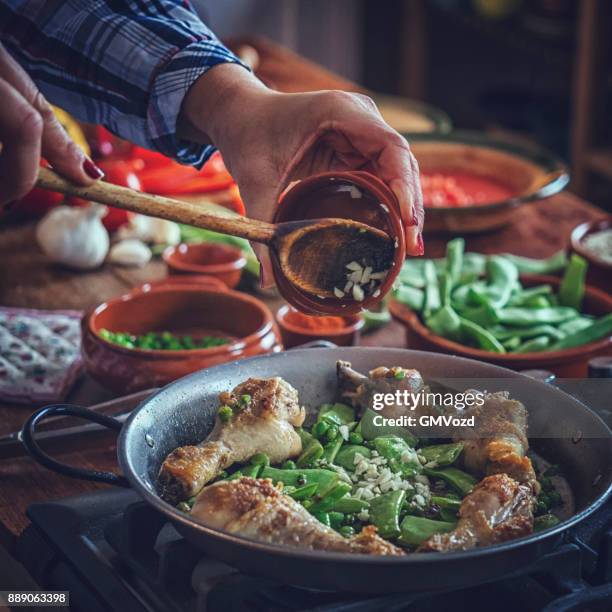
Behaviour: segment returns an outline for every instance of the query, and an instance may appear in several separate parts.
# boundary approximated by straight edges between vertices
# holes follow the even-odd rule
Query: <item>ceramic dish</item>
[[[612,216],[602,219],[583,223],[574,228],[571,234],[571,246],[574,251],[586,259],[589,263],[587,274],[587,281],[592,284],[608,292],[612,291],[612,265],[599,257],[589,250],[585,248],[582,243],[586,236],[597,232],[612,229]]]
[[[392,191],[378,178],[367,172],[354,171],[317,174],[297,183],[285,193],[276,211],[274,218],[275,223],[327,217],[352,219],[383,230],[395,241],[394,258],[386,278],[381,282],[379,295],[383,296],[390,290],[406,256],[404,228],[400,218],[399,205]],[[304,292],[289,283],[280,270],[278,263],[273,258],[273,269],[275,280],[280,292],[286,300],[299,310],[308,314],[350,315],[374,305],[380,301],[380,297],[366,296],[362,302],[350,298],[323,298]]]
[[[569,176],[566,166],[549,152],[541,149],[489,136],[483,133],[458,131],[447,134],[405,134],[418,161],[421,172],[464,172],[505,184],[515,195],[501,201],[462,207],[426,207],[425,233],[439,232],[463,234],[491,230],[509,224],[516,207],[524,203],[543,199],[559,192],[569,183]]]
[[[234,288],[239,283],[243,269],[246,265],[247,260],[239,249],[228,245],[209,242],[182,244],[169,247],[163,252],[163,259],[167,265],[170,274],[194,274],[211,276],[217,278],[230,288]]]
[[[326,340],[331,342],[338,346],[349,346],[357,344],[364,321],[363,317],[359,314],[350,315],[341,317],[344,322],[343,326],[335,329],[315,328],[308,328],[291,320],[290,313],[297,312],[291,306],[285,305],[276,312],[276,320],[280,329],[285,348],[289,348],[301,345],[314,340]]]
[[[456,355],[476,359],[515,370],[538,369],[552,371],[559,377],[587,377],[587,364],[591,358],[604,355],[612,355],[612,341],[609,337],[586,345],[560,351],[545,351],[529,353],[499,354],[460,344],[437,335],[430,331],[421,321],[417,313],[392,298],[389,302],[389,309],[394,319],[400,322],[406,328],[406,347]],[[612,312],[612,296],[592,287],[587,287],[584,302],[584,313],[600,316]],[[561,280],[555,277],[530,275],[521,277],[522,284],[526,287],[542,284],[550,284],[557,289]]]
[[[282,347],[279,331],[268,308],[256,298],[221,287],[217,279],[208,284],[202,279],[197,279],[197,284],[179,283],[144,285],[127,294],[103,303],[85,316],[82,322],[82,350],[86,369],[100,383],[117,392],[127,393],[166,384],[185,375],[211,366],[261,354],[280,351]],[[156,350],[130,349],[107,341],[99,334],[103,328],[113,332],[126,332],[137,335],[153,331],[169,331],[174,334],[208,334],[221,335],[230,341],[225,345],[203,349],[181,350]]]

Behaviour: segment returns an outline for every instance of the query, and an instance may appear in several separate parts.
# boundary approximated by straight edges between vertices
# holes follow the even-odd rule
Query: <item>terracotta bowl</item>
[[[176,246],[168,247],[163,254],[163,258],[168,267],[169,274],[194,274],[211,276],[217,278],[230,288],[234,288],[239,282],[242,274],[242,270],[246,266],[247,260],[238,248],[223,244],[202,242],[198,243],[180,244]]]
[[[294,347],[315,340],[326,340],[332,342],[338,346],[352,346],[357,344],[364,324],[364,318],[359,314],[348,315],[342,317],[344,323],[343,327],[332,330],[321,330],[311,329],[297,324],[289,319],[287,315],[292,312],[296,312],[290,305],[284,305],[276,312],[276,320],[280,329],[285,348]]]
[[[446,339],[432,333],[420,320],[418,314],[392,298],[389,302],[389,309],[394,319],[400,322],[406,328],[406,346],[410,348],[450,354],[476,359],[515,370],[538,369],[551,371],[559,377],[587,377],[587,364],[590,359],[597,356],[612,356],[612,338],[607,338],[582,346],[560,351],[546,351],[522,354],[497,354],[463,345]],[[612,311],[612,296],[592,287],[587,287],[583,308],[585,313],[600,316],[604,315]],[[561,279],[555,277],[530,275],[521,277],[521,281],[526,287],[542,284],[548,284],[558,287]]]
[[[126,393],[156,386],[162,386],[185,375],[211,366],[244,358],[282,350],[280,334],[269,309],[256,298],[224,288],[219,289],[219,281],[213,278],[214,284],[208,286],[200,280],[198,285],[177,283],[145,285],[125,295],[105,302],[83,317],[82,325],[82,350],[86,370],[102,384],[117,392]],[[152,331],[169,331],[177,334],[204,335],[211,332],[227,336],[231,341],[226,345],[204,349],[172,351],[160,350],[128,349],[106,341],[99,335],[102,329],[140,334]]]
[[[582,242],[587,235],[612,228],[612,215],[604,219],[582,223],[575,228],[571,234],[571,246],[574,251],[586,259],[589,263],[587,274],[587,281],[592,284],[608,292],[612,291],[612,265],[595,255],[590,251],[585,249]]]
[[[296,184],[285,193],[275,213],[274,222],[280,222],[329,217],[354,219],[387,232],[396,242],[394,258],[391,268],[380,288],[381,294],[376,298],[369,296],[359,303],[351,299],[322,298],[309,294],[298,289],[286,280],[277,263],[273,260],[273,271],[277,287],[285,300],[302,312],[309,314],[334,315],[343,315],[354,314],[374,306],[391,289],[393,282],[398,275],[406,255],[404,229],[400,216],[398,202],[391,190],[378,178],[366,172],[345,172],[322,173],[303,180]],[[361,197],[355,198],[346,191],[346,187],[356,187]]]
[[[510,223],[517,207],[524,203],[543,199],[561,191],[569,183],[569,175],[566,166],[550,153],[544,150],[476,132],[458,131],[447,134],[405,134],[412,150],[419,163],[420,170],[429,172],[458,171],[489,178],[506,185],[515,195],[502,201],[466,207],[426,207],[426,212],[424,229],[426,233],[439,232],[457,234],[483,232],[501,227]]]

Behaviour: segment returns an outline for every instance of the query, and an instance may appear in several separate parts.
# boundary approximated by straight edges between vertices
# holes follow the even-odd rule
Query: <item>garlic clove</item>
[[[85,208],[78,208],[63,206],[52,209],[39,223],[36,229],[36,240],[43,251],[50,260],[72,268],[86,270],[96,268],[102,264],[109,250],[109,236],[100,219],[106,212],[106,207],[93,204]]]
[[[160,244],[174,246],[180,242],[180,229],[177,223],[163,219],[137,214],[131,216],[129,225],[123,227],[118,230],[117,237],[120,239],[135,238],[147,243]]]
[[[114,264],[133,267],[140,267],[149,262],[152,256],[151,250],[140,240],[132,238],[120,241],[111,247],[108,257],[108,261]]]

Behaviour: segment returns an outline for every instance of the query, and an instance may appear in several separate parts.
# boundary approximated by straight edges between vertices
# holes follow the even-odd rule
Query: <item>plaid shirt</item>
[[[103,125],[122,137],[145,147],[159,151],[183,163],[200,166],[215,149],[179,139],[176,133],[176,124],[182,101],[189,87],[210,68],[220,63],[241,63],[202,22],[186,0],[0,0],[0,40],[33,79],[48,99],[83,121]]]

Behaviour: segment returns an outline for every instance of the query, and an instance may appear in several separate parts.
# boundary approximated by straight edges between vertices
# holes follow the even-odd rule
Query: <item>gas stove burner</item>
[[[517,573],[491,583],[461,590],[370,596],[310,590],[244,574],[229,566],[209,558],[190,544],[152,507],[142,502],[134,492],[122,490],[106,490],[63,500],[34,504],[27,511],[32,523],[18,539],[17,556],[42,588],[70,591],[71,609],[87,611],[155,612],[260,611],[374,612],[385,610],[419,612],[446,611],[450,609],[494,609],[498,612],[522,612],[574,610],[608,610],[612,594],[612,506],[609,502],[560,542],[555,550]]]

